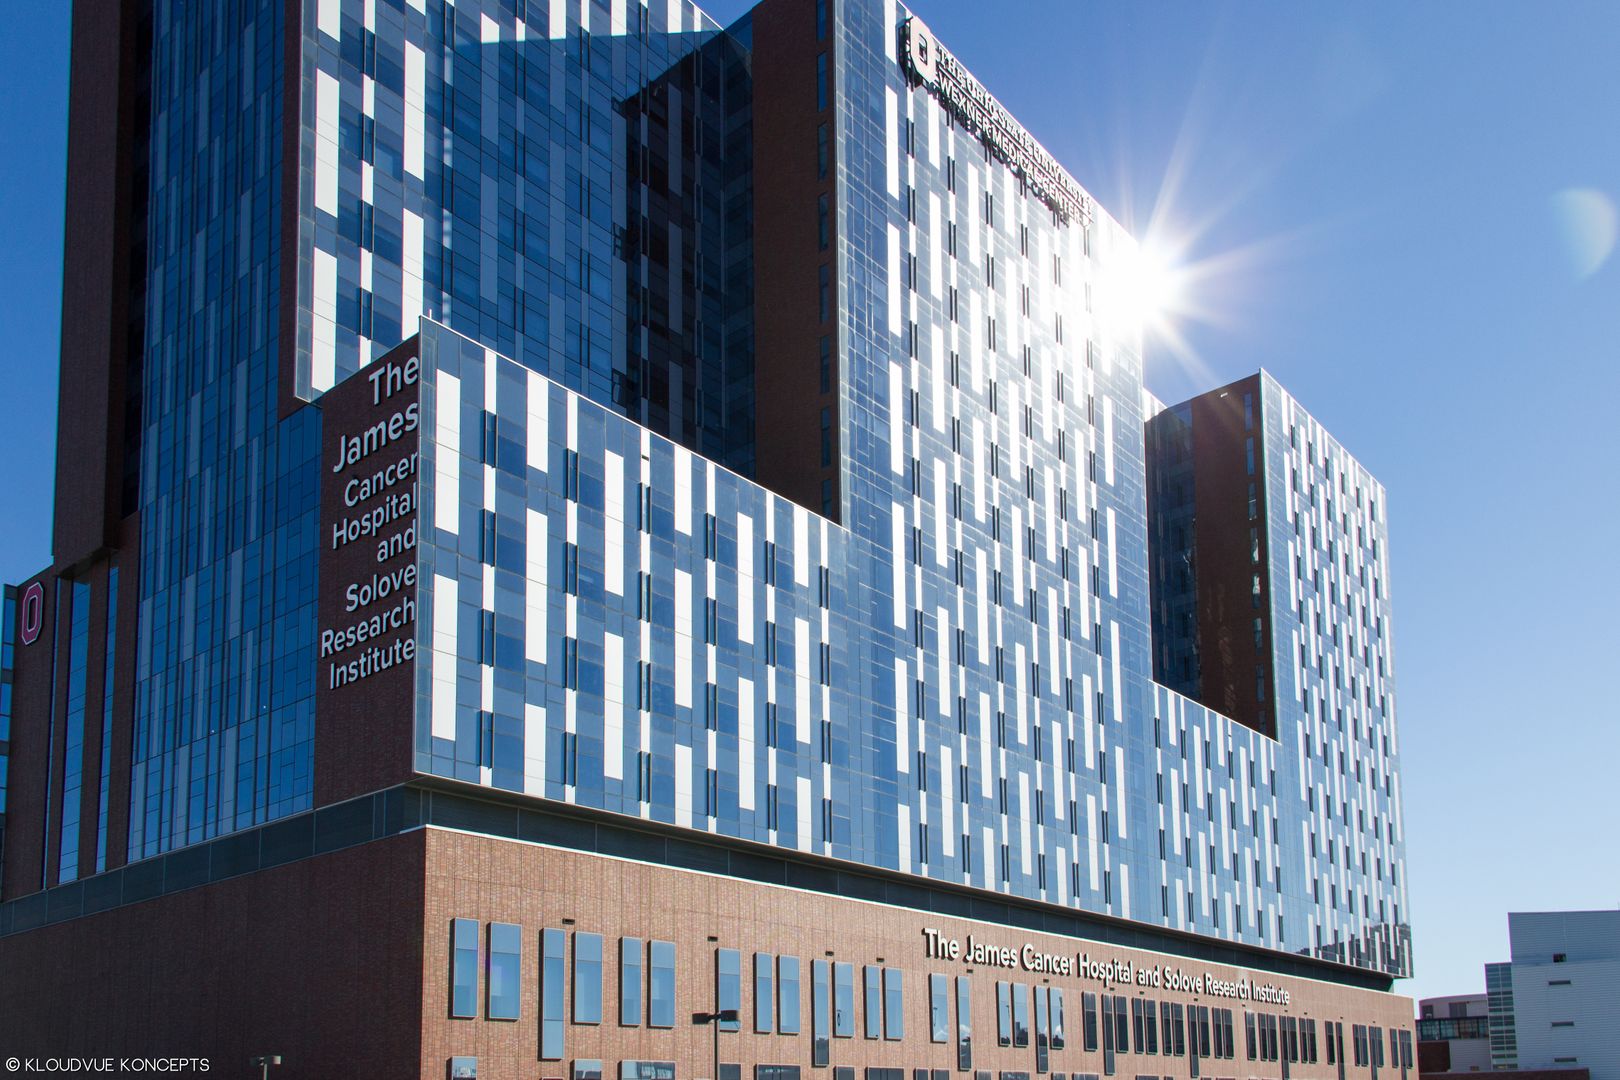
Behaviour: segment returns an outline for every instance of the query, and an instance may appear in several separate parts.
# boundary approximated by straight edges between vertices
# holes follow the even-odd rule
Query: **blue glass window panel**
[[[719,1022],[722,1031],[736,1031],[740,1029],[741,989],[740,951],[732,949],[717,949],[716,954],[716,997],[718,1012],[732,1011],[737,1014],[737,1019]]]
[[[545,1060],[561,1060],[564,1054],[566,980],[565,963],[566,935],[562,930],[549,928],[542,931],[541,966],[541,988],[540,1057]]]
[[[769,1034],[772,1030],[774,1009],[773,979],[774,957],[768,953],[755,953],[753,958],[754,966],[754,1031]]]
[[[454,919],[452,923],[451,1003],[451,1016],[461,1018],[477,1017],[478,999],[479,940],[479,922],[468,919]]]
[[[777,992],[778,1012],[777,1025],[780,1033],[786,1035],[798,1035],[801,1029],[801,1005],[800,962],[798,957],[782,956],[778,958],[778,988]]]
[[[676,952],[674,943],[654,940],[650,943],[649,964],[649,996],[648,1023],[651,1028],[672,1028],[675,1022]]]
[[[620,976],[619,984],[620,996],[620,1024],[626,1026],[637,1026],[641,1024],[642,1010],[642,990],[643,944],[642,939],[626,937],[621,939]]]
[[[492,1020],[515,1020],[519,1018],[521,990],[521,928],[515,924],[491,923],[489,931],[488,1018]]]
[[[897,968],[885,968],[883,972],[884,1016],[884,1039],[889,1040],[902,1040],[904,1036],[904,972]]]

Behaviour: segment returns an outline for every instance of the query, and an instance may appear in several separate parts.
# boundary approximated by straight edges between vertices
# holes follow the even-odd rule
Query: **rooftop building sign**
[[[1083,225],[1091,223],[1092,213],[1087,195],[1044,148],[948,50],[944,48],[917,17],[908,17],[902,27],[902,54],[909,74],[936,95],[969,131],[978,136],[994,156],[1008,165],[1027,184],[1029,191],[1046,204],[1066,223],[1077,218]]]

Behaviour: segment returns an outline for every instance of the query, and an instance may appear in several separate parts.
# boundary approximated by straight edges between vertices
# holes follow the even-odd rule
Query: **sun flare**
[[[1144,334],[1152,332],[1165,333],[1176,315],[1180,314],[1187,299],[1187,273],[1167,245],[1147,241],[1136,249],[1126,260],[1121,281],[1121,298],[1132,321],[1141,327]]]

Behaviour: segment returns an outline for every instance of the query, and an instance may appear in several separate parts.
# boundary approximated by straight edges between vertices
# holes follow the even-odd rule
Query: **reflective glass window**
[[[972,1026],[971,1003],[971,984],[966,976],[958,976],[956,980],[957,1052],[957,1069],[966,1071],[972,1068]]]
[[[902,1040],[904,1036],[904,971],[894,968],[884,968],[883,974],[884,1016],[884,1038],[888,1040]]]
[[[771,1033],[773,1024],[774,1002],[772,993],[773,957],[768,953],[754,953],[754,1031],[762,1033]]]
[[[1004,982],[998,982],[996,986],[997,1002],[997,1045],[1010,1046],[1012,1041],[1011,985]]]
[[[800,961],[797,957],[781,956],[778,960],[778,1030],[785,1035],[798,1035],[801,1029],[801,1018]]]
[[[738,1019],[719,1022],[722,1031],[736,1031],[740,1029],[741,991],[740,951],[733,949],[717,949],[716,954],[716,1000],[720,1011],[736,1011]]]
[[[938,973],[932,973],[928,976],[929,987],[930,1042],[942,1043],[947,1041],[949,1030],[948,1005],[948,976]]]
[[[671,1028],[675,1022],[675,1001],[676,949],[673,942],[652,941],[650,945],[649,966],[649,990],[648,1023],[650,1027]]]
[[[837,1038],[853,1038],[855,1033],[855,1008],[854,969],[852,964],[834,962],[833,967],[833,1035]]]
[[[468,1019],[477,1016],[478,982],[479,922],[468,919],[454,919],[452,927],[451,1016]]]
[[[563,930],[549,928],[542,931],[540,1057],[547,1060],[561,1060],[564,1052],[565,1002],[565,962],[566,936]]]
[[[626,937],[621,939],[619,991],[620,1003],[620,1025],[636,1026],[641,1023],[642,961],[642,939]]]
[[[491,923],[489,931],[489,955],[487,1016],[493,1020],[517,1020],[519,1015],[521,972],[521,928],[515,924]]]
[[[831,994],[828,961],[814,960],[812,967],[812,980],[813,1066],[819,1067],[828,1064],[830,1029],[829,1007]]]
[[[1044,1073],[1047,1069],[1049,1062],[1049,988],[1042,986],[1033,987],[1034,997],[1035,1041],[1037,1056],[1037,1073]]]
[[[602,1014],[602,934],[575,932],[574,936],[573,971],[573,1022],[580,1024],[600,1024]]]

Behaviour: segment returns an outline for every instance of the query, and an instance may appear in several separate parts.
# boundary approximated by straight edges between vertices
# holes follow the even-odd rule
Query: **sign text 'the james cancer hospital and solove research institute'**
[[[321,588],[338,590],[337,610],[320,628],[319,646],[326,690],[354,684],[414,659],[417,647],[414,632],[419,571],[414,556],[418,538],[420,401],[420,360],[416,357],[381,361],[354,379],[361,388],[339,387],[331,393],[358,390],[367,395],[358,422],[336,432],[336,441],[326,440],[333,459],[324,482],[336,488],[340,504],[330,517]],[[326,421],[342,423],[347,409],[327,409]]]

